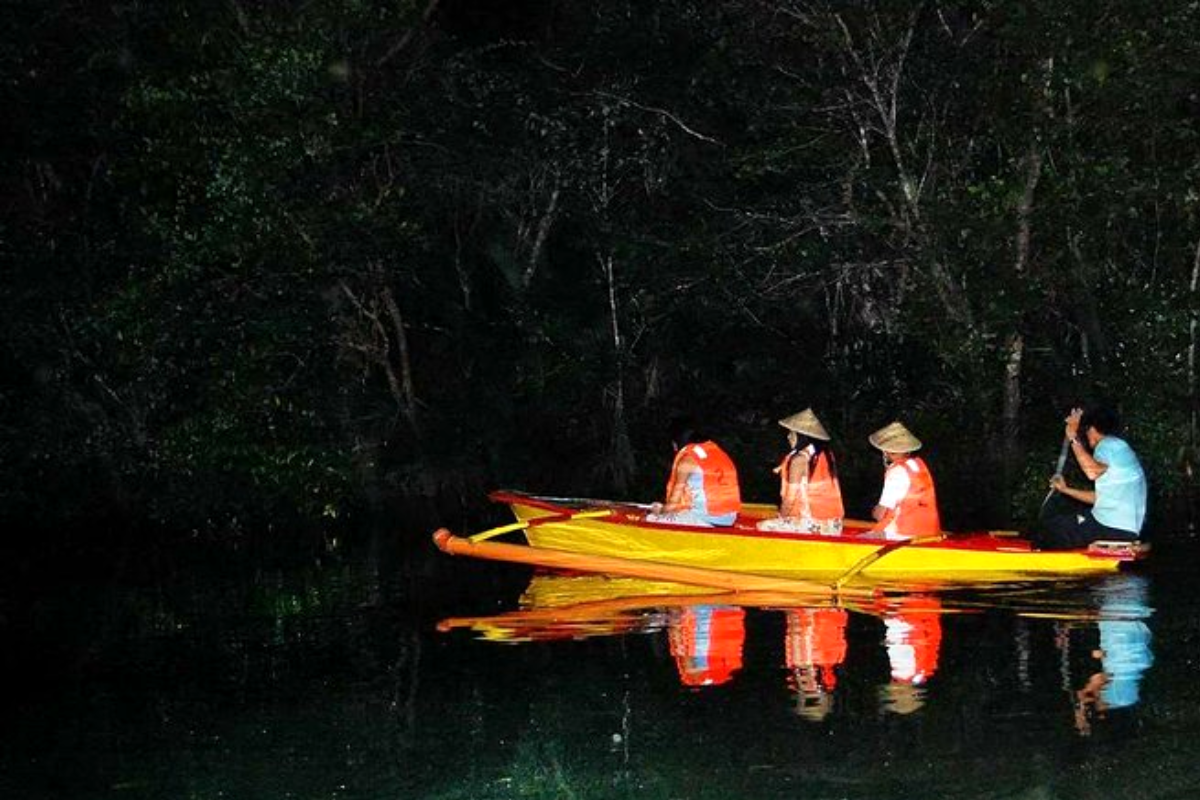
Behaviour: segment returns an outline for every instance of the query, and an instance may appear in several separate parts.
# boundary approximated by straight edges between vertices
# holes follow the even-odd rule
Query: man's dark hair
[[[668,431],[671,441],[677,448],[681,448],[688,444],[706,441],[708,437],[698,429],[694,420],[690,416],[680,415],[671,420]]]
[[[1103,435],[1118,435],[1121,431],[1121,423],[1118,413],[1110,407],[1103,405],[1096,405],[1086,409],[1080,420],[1080,428],[1085,431],[1089,427],[1094,428]]]

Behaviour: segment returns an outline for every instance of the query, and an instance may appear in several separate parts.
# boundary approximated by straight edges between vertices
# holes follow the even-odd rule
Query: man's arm
[[[1065,435],[1070,444],[1071,451],[1080,467],[1089,480],[1094,481],[1106,471],[1107,465],[1096,460],[1079,438],[1079,427],[1083,412],[1078,408],[1074,408],[1066,419]]]
[[[1056,475],[1051,480],[1051,486],[1053,490],[1089,505],[1095,505],[1096,494],[1094,490],[1077,489],[1069,486],[1063,477]]]
[[[689,456],[684,456],[676,465],[670,483],[670,489],[662,508],[662,513],[672,513],[689,509],[687,480],[689,476],[700,469],[696,461]]]
[[[1095,459],[1094,455],[1086,449],[1077,437],[1071,440],[1071,449],[1081,469],[1090,481],[1094,481],[1106,472],[1107,465]]]
[[[889,468],[885,475],[883,488],[878,503],[872,510],[872,517],[877,523],[871,530],[877,532],[885,530],[896,514],[896,510],[900,503],[907,494],[911,482],[906,469],[900,468]]]

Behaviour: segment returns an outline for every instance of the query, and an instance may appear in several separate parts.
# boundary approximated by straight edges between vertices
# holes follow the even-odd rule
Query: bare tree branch
[[[412,26],[375,62],[375,67],[381,67],[405,49],[415,36],[418,26]],[[420,20],[420,25],[427,25],[435,14],[441,0],[429,0]]]
[[[554,172],[553,187],[545,209],[540,218],[533,244],[530,251],[526,267],[522,277],[523,284],[526,288],[530,285],[539,263],[541,254],[556,215],[561,189],[561,172],[556,168]]]
[[[722,145],[723,143],[694,129],[681,120],[678,116],[664,109],[645,105],[628,98],[606,92],[595,92],[594,94],[640,110],[660,115],[673,123],[687,134],[697,139],[713,144]]]

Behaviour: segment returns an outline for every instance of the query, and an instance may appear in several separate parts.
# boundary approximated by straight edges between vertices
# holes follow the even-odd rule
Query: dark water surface
[[[1200,698],[1195,547],[1160,548],[1150,569],[1087,582],[1026,584],[971,591],[909,586],[846,606],[759,596],[744,604],[678,587],[532,574],[524,567],[457,560],[418,546],[418,555],[378,543],[286,567],[255,568],[236,558],[183,557],[90,576],[10,580],[0,600],[6,671],[0,779],[2,798],[796,798],[896,800],[918,798],[1200,798]],[[400,534],[425,541],[426,530]]]

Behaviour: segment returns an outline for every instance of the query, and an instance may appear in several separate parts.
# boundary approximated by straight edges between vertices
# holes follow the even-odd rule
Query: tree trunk
[[[1196,308],[1197,293],[1200,289],[1200,241],[1197,241],[1193,263],[1190,287],[1192,306],[1189,328],[1188,375],[1188,395],[1190,403],[1189,438],[1188,452],[1183,465],[1187,481],[1186,485],[1189,532],[1194,535],[1196,528],[1196,504],[1195,479],[1197,454],[1200,436],[1198,414],[1200,403],[1200,396],[1197,391],[1197,363],[1198,333],[1200,333],[1200,322]]]
[[[900,126],[900,91],[907,58],[924,3],[912,10],[904,28],[890,48],[876,48],[875,41],[881,33],[882,25],[861,47],[856,43],[848,25],[840,14],[833,14],[833,20],[841,31],[846,53],[865,91],[859,99],[847,91],[850,108],[859,103],[869,109],[869,117],[859,118],[857,112],[852,112],[864,152],[869,156],[865,131],[876,130],[884,137],[896,174],[898,201],[894,202],[881,194],[881,198],[889,209],[895,229],[901,234],[905,249],[914,250],[922,256],[918,261],[926,265],[933,286],[951,319],[968,328],[974,328],[973,315],[964,288],[939,256],[923,220],[922,198],[936,151],[938,120],[922,120],[907,148]],[[923,149],[926,158],[923,170],[918,164],[916,173],[906,157],[906,150]],[[904,294],[902,288],[894,297],[897,310]],[[928,127],[930,133],[921,134],[922,127]]]
[[[1023,321],[1019,316],[1006,342],[1002,420],[1003,424],[1001,455],[1006,496],[1014,489],[1022,458],[1020,419],[1022,397],[1021,382],[1025,344],[1022,331]],[[1024,281],[1029,267],[1034,200],[1042,165],[1042,155],[1036,144],[1031,144],[1025,163],[1024,188],[1017,207],[1017,229],[1015,241],[1014,274],[1017,282]]]
[[[1188,376],[1188,395],[1190,402],[1189,441],[1189,454],[1186,460],[1185,467],[1189,480],[1194,477],[1195,461],[1200,435],[1198,413],[1200,398],[1197,391],[1197,362],[1198,332],[1200,332],[1200,322],[1196,305],[1197,293],[1200,289],[1200,241],[1197,241],[1193,263],[1190,287],[1192,306],[1189,325]]]
[[[1094,383],[1107,387],[1107,340],[1101,322],[1098,303],[1092,290],[1088,268],[1078,241],[1078,235],[1068,227],[1067,233],[1068,247],[1075,264],[1069,283],[1072,301],[1070,307],[1083,337],[1082,354],[1085,369],[1092,375]]]
[[[1003,403],[1003,441],[1000,449],[1001,455],[1006,496],[1011,494],[1019,474],[1022,450],[1020,440],[1021,379],[1023,365],[1024,349],[1024,338],[1018,330],[1009,336],[1006,345]]]
[[[417,406],[407,333],[401,313],[389,286],[382,289],[381,298],[392,325],[392,332],[397,344],[401,408],[415,437],[419,438],[419,429],[417,417]]]
[[[541,259],[541,255],[558,210],[558,204],[561,192],[561,175],[557,169],[554,173],[552,189],[545,209],[538,222],[535,236],[531,245],[525,270],[522,276],[522,284],[527,290],[531,284]]]
[[[361,336],[349,334],[344,342],[345,346],[361,354],[368,364],[378,367],[383,373],[398,410],[405,418],[415,439],[419,440],[417,406],[407,333],[401,312],[389,287],[383,285],[366,304],[342,280],[340,287],[357,311],[369,324],[370,334]],[[380,304],[391,328],[380,318]],[[393,340],[397,354],[394,360],[392,356]]]
[[[614,350],[615,375],[613,384],[610,465],[614,489],[620,494],[626,492],[635,467],[625,414],[624,367],[624,341],[620,329],[613,256],[609,253],[604,255],[596,254],[606,282],[611,337]]]

